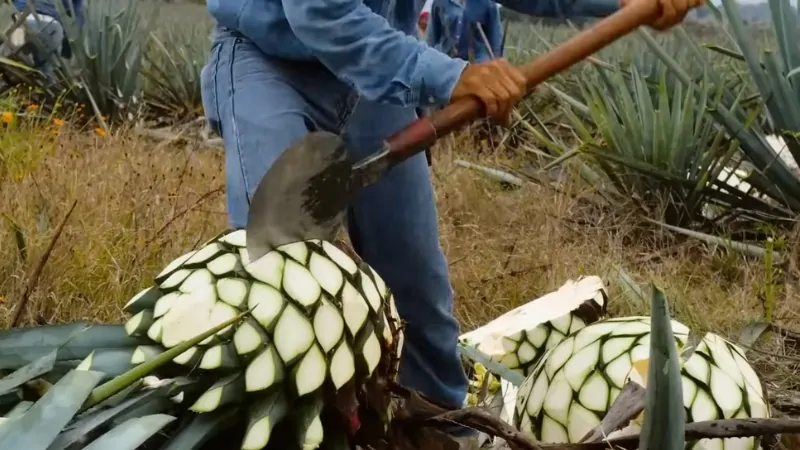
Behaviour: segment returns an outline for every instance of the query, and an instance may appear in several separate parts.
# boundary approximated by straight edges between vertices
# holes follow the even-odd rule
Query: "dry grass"
[[[743,323],[763,316],[762,304],[759,298],[764,282],[763,262],[748,259],[720,248],[711,249],[694,241],[681,240],[651,228],[643,231],[632,218],[608,215],[586,206],[589,193],[576,186],[558,186],[562,193],[552,187],[532,184],[515,191],[504,190],[495,182],[481,177],[474,172],[453,167],[451,157],[445,155],[437,163],[436,168],[443,242],[451,263],[453,281],[457,297],[457,312],[463,327],[472,328],[519,304],[558,288],[568,279],[590,274],[601,275],[610,285],[610,307],[613,315],[647,314],[647,305],[629,295],[619,284],[617,268],[622,268],[643,286],[651,281],[665,289],[677,319],[698,330],[714,331],[736,338]],[[798,299],[792,297],[778,305],[776,316],[786,316],[797,310]],[[475,160],[474,152],[458,151],[461,158]],[[450,145],[459,149],[468,145]]]
[[[121,307],[128,297],[151,282],[151,278],[166,262],[222,230],[226,226],[222,154],[194,147],[164,148],[125,135],[102,138],[85,132],[52,134],[35,129],[8,131],[0,135],[0,210],[5,218],[0,226],[0,295],[7,299],[0,307],[0,319],[6,324],[14,305],[21,296],[29,276],[70,204],[77,199],[76,209],[47,264],[30,303],[25,321],[43,323],[82,320],[117,322],[123,318]],[[497,183],[453,164],[454,153],[465,159],[481,160],[474,152],[458,150],[469,145],[444,142],[437,151],[434,164],[441,219],[441,238],[450,261],[459,319],[465,328],[472,328],[519,304],[557,288],[568,279],[584,274],[599,274],[611,283],[611,308],[614,314],[645,313],[647,306],[623,293],[617,282],[615,266],[622,266],[639,282],[654,281],[666,289],[677,318],[688,325],[735,337],[743,322],[762,315],[758,294],[763,282],[763,265],[731,254],[649,232],[644,240],[624,218],[600,217],[580,200],[586,196],[573,186],[569,195],[535,184],[514,191],[502,190]],[[14,224],[19,228],[26,244],[24,260],[15,243]],[[777,310],[779,317],[797,309],[797,301],[784,301]]]

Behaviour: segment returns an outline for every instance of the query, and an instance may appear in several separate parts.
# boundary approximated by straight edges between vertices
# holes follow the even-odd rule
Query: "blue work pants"
[[[211,124],[221,135],[225,144],[228,212],[233,228],[246,227],[249,200],[262,177],[281,152],[310,131],[322,130],[341,134],[353,158],[361,159],[378,150],[385,139],[417,118],[415,109],[377,103],[364,99],[317,62],[302,62],[282,60],[265,55],[249,40],[235,31],[219,29],[212,47],[210,61],[201,74],[204,109]],[[458,325],[452,314],[453,297],[446,260],[439,242],[436,204],[426,157],[421,153],[394,168],[381,179],[361,192],[348,213],[348,230],[355,249],[384,279],[394,294],[399,314],[407,322],[400,371],[400,383],[450,407],[462,407],[468,383],[457,351]]]

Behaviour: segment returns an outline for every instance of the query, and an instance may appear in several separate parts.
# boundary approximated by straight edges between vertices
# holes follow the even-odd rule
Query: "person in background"
[[[209,59],[200,76],[203,107],[210,125],[224,140],[228,211],[231,228],[246,229],[250,200],[260,181],[282,152],[311,131],[327,131],[341,135],[353,160],[369,157],[382,148],[386,138],[417,120],[415,108],[443,105],[466,98],[478,98],[485,107],[486,115],[500,123],[509,123],[514,106],[526,92],[526,81],[520,70],[501,58],[472,64],[439,51],[418,38],[418,23],[422,0],[206,0],[217,27]],[[355,251],[380,274],[395,296],[398,313],[405,322],[405,340],[399,371],[399,383],[447,407],[460,408],[465,400],[468,383],[458,352],[459,325],[453,313],[453,297],[448,264],[439,239],[436,199],[426,158],[420,153],[397,166],[357,195],[347,211],[347,229]],[[529,0],[500,0],[501,5],[527,15],[557,17],[604,17],[633,1],[657,1],[662,11],[651,26],[663,30],[681,22],[689,10],[705,0]],[[477,441],[473,431],[452,425],[443,430],[459,438],[462,448],[471,448]]]
[[[430,15],[429,11],[422,11],[419,17],[418,24],[418,29],[420,37],[424,37],[427,31],[429,20]]]
[[[84,0],[37,0],[30,2],[34,8],[35,14],[30,14],[26,17],[25,25],[35,41],[33,56],[35,68],[43,73],[51,83],[55,82],[54,66],[53,61],[55,55],[59,55],[63,58],[68,59],[73,55],[66,35],[63,21],[55,2],[61,2],[66,15],[74,20],[79,29],[83,28],[85,20]],[[13,0],[14,7],[22,14],[28,12],[29,0]]]
[[[433,0],[431,15],[431,21],[427,35],[428,44],[449,55],[467,61],[480,63],[502,55],[503,33],[498,4],[491,0]]]

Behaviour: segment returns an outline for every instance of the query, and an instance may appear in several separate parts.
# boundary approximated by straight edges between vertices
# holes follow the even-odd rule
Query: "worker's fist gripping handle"
[[[392,164],[396,164],[429,147],[439,138],[461,128],[490,113],[494,116],[509,114],[516,100],[550,77],[561,72],[603,48],[642,25],[652,24],[661,16],[660,0],[632,0],[630,4],[529,63],[513,71],[504,59],[473,66],[467,66],[460,82],[453,95],[453,102],[448,106],[414,122],[406,128],[396,133],[387,140],[392,156]],[[494,99],[484,108],[483,97]],[[483,80],[486,86],[477,86]]]

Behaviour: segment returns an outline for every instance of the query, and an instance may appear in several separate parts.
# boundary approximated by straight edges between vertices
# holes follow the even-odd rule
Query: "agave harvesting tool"
[[[280,245],[310,239],[330,240],[339,226],[348,205],[360,190],[376,181],[391,168],[429,147],[438,139],[473,122],[485,115],[482,103],[476,98],[461,99],[413,123],[388,138],[380,150],[363,160],[352,162],[341,138],[331,132],[311,132],[281,154],[261,181],[251,201],[246,231],[247,249],[251,261],[259,258]],[[657,18],[660,8],[656,0],[637,0],[553,49],[520,68],[527,81],[527,92],[550,77],[567,69],[642,25],[650,23]]]

